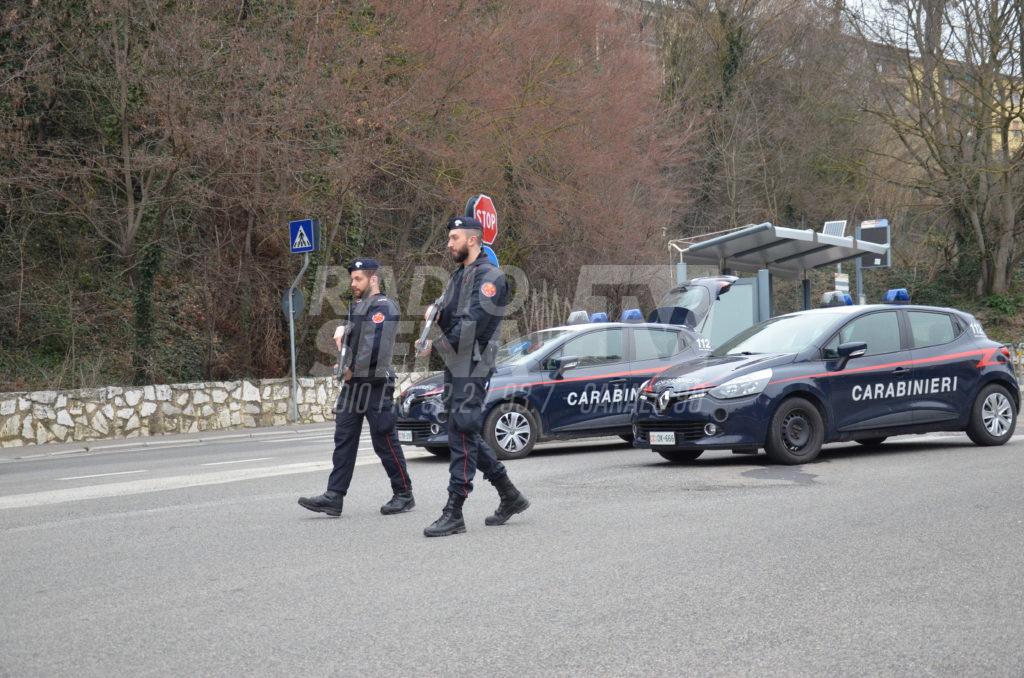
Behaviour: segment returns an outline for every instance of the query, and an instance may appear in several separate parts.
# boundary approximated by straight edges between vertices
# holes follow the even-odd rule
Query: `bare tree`
[[[791,226],[816,225],[823,219],[854,215],[870,191],[855,170],[862,152],[860,148],[870,131],[857,120],[857,109],[866,83],[850,58],[851,49],[834,6],[805,0],[677,0],[650,4],[665,69],[665,96],[676,103],[682,122],[701,121],[699,157],[692,180],[696,187],[695,199],[675,227],[684,234],[708,232],[765,220]]]
[[[868,100],[866,110],[886,124],[895,143],[876,151],[894,162],[897,170],[887,178],[910,187],[947,211],[955,234],[970,245],[980,264],[976,293],[986,295],[1007,292],[1013,281],[1013,272],[1024,250],[1020,244],[1024,231],[1024,73],[1024,8],[1016,0],[872,0],[849,10],[850,21],[867,46],[867,55],[876,65],[877,96]]]
[[[0,356],[3,383],[105,383],[281,375],[286,367],[287,345],[279,298],[298,268],[281,233],[290,217],[318,216],[325,248],[314,257],[309,281],[319,268],[359,255],[376,256],[393,266],[401,290],[417,265],[446,263],[443,223],[472,193],[487,192],[498,202],[502,230],[497,247],[502,261],[525,269],[531,281],[546,280],[552,300],[569,296],[580,264],[647,262],[663,254],[660,237],[689,196],[679,179],[690,157],[685,126],[666,134],[671,105],[660,99],[660,74],[646,35],[617,4],[577,0],[500,3],[483,0],[332,2],[317,0],[282,2],[114,0],[12,0],[14,9],[0,16],[0,104],[0,342],[17,348]],[[316,361],[312,338],[330,318],[305,317],[299,322],[300,365]]]

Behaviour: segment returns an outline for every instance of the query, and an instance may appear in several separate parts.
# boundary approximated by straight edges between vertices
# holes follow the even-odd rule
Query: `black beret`
[[[378,262],[374,259],[370,258],[360,258],[352,261],[347,268],[349,273],[358,270],[363,270],[376,271],[380,267]]]
[[[448,220],[447,227],[448,230],[461,229],[477,230],[482,231],[483,227],[480,221],[472,217],[460,216],[455,216]]]

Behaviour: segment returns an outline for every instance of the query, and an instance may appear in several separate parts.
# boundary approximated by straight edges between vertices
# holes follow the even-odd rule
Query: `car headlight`
[[[408,415],[411,403],[415,397],[415,393],[410,393],[406,391],[401,398],[399,411],[402,416],[406,416]]]
[[[639,386],[638,393],[642,394],[646,392],[648,387],[651,383],[653,379],[648,379]]]
[[[773,369],[765,369],[738,377],[724,383],[710,390],[709,394],[715,398],[726,399],[742,397],[761,393],[769,383],[773,375]]]

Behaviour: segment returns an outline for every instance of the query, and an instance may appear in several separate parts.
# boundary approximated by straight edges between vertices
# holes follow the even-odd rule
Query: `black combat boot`
[[[465,532],[466,528],[462,512],[462,508],[466,498],[450,491],[448,501],[442,511],[441,517],[424,530],[424,535],[430,537],[447,536]]]
[[[416,505],[411,491],[407,492],[395,493],[391,500],[389,501],[380,508],[381,513],[385,515],[390,515],[409,511]]]
[[[500,504],[494,514],[485,518],[485,525],[490,526],[504,525],[510,517],[526,510],[530,505],[529,501],[512,483],[506,474],[492,481],[498,492],[500,499]]]
[[[299,505],[311,511],[324,513],[329,516],[335,517],[339,517],[342,511],[344,495],[334,491],[328,490],[324,494],[313,497],[300,497],[298,500]]]

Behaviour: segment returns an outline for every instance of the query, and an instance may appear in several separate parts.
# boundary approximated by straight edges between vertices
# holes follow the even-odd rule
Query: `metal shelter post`
[[[757,321],[760,322],[768,319],[772,317],[772,306],[771,302],[772,296],[772,284],[770,271],[767,269],[760,269],[757,273],[757,304],[758,314]]]
[[[681,285],[685,283],[688,279],[687,274],[687,264],[681,261],[676,264],[675,269],[675,281],[677,285]]]
[[[687,265],[683,258],[684,248],[680,247],[676,241],[670,241],[668,243],[670,250],[675,250],[679,255],[679,260],[676,264],[675,269],[675,281],[676,285],[682,285],[688,280],[687,275]]]
[[[862,257],[857,257],[855,261],[856,287],[856,297],[858,305],[865,305],[865,299],[863,289],[863,278]],[[861,226],[857,224],[855,231],[855,236],[858,241],[861,239]]]

